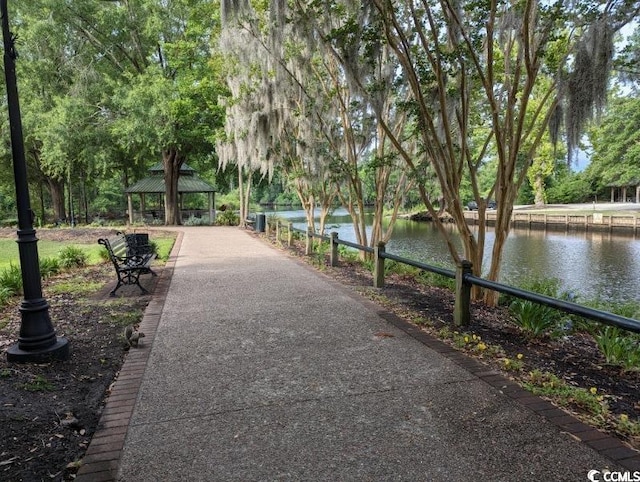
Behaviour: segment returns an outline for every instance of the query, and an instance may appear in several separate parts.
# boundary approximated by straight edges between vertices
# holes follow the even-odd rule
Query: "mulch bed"
[[[105,263],[61,274],[43,282],[43,293],[49,305],[49,316],[58,335],[69,339],[70,355],[69,360],[35,364],[8,363],[4,351],[16,342],[20,329],[21,317],[18,310],[21,299],[16,299],[0,309],[0,455],[0,479],[9,481],[72,480],[78,468],[78,462],[84,454],[95,431],[111,384],[122,365],[127,346],[122,336],[125,325],[139,322],[151,295],[141,295],[137,286],[123,286],[113,299],[108,293],[115,285],[115,273],[111,264]],[[98,238],[115,234],[115,230],[85,229],[38,230],[38,238],[62,241],[73,240],[79,243],[97,242]],[[73,286],[86,282],[102,287],[89,295],[85,293],[58,292],[54,287],[63,283]],[[152,291],[157,278],[143,276],[141,280],[144,287]],[[15,231],[3,229],[0,236],[15,237]]]

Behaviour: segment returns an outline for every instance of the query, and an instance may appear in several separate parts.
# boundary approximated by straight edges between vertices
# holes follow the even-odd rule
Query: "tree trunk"
[[[181,167],[184,161],[184,158],[176,147],[173,147],[163,150],[162,154],[164,171],[165,189],[165,225],[181,225],[181,215],[179,205],[178,180]]]
[[[47,177],[46,178],[46,182],[51,196],[55,222],[66,220],[64,185],[63,181]]]
[[[239,220],[239,226],[245,229],[246,225],[247,213],[245,209],[244,196],[244,183],[243,178],[242,167],[238,164],[238,182]]]
[[[40,222],[40,226],[44,226],[46,223],[46,214],[44,196],[44,188],[42,180],[41,179],[38,183],[39,191],[39,197],[41,216]]]
[[[537,174],[535,177],[534,186],[533,186],[535,194],[534,202],[536,206],[542,206],[545,204],[544,193],[544,180],[541,174]]]
[[[496,221],[495,230],[495,238],[492,251],[492,255],[488,277],[489,280],[498,280],[500,272],[502,258],[504,250],[504,245],[508,237],[510,229],[510,224],[511,210],[506,208],[504,213],[498,213],[498,217]],[[497,306],[499,297],[499,292],[488,289],[484,291],[483,301],[490,306]]]
[[[247,168],[246,180],[243,173],[245,168],[238,166],[238,186],[239,208],[239,226],[245,228],[247,219],[249,214],[249,205],[253,173]]]
[[[241,198],[241,212],[243,214],[245,221],[249,213],[250,207],[251,192],[253,176],[253,171],[249,170],[246,177],[245,186],[243,189],[244,194]]]

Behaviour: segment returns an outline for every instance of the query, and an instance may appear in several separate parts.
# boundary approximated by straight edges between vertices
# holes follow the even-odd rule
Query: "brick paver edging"
[[[108,397],[96,431],[82,460],[82,464],[75,480],[81,482],[110,482],[116,480],[121,456],[130,420],[140,387],[171,280],[177,257],[184,234],[179,232],[167,262],[160,275],[150,301],[145,310],[139,329],[145,333],[144,343],[138,348],[129,351]]]

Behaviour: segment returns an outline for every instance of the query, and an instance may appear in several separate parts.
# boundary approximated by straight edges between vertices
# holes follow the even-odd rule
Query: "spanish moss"
[[[575,149],[579,146],[580,138],[588,122],[599,115],[605,105],[614,49],[613,42],[613,29],[605,16],[590,25],[582,38],[577,45],[573,68],[569,75],[567,86],[567,107],[565,115],[569,162]]]

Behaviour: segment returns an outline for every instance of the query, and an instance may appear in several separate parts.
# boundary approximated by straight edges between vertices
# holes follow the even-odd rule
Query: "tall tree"
[[[401,6],[385,0],[373,0],[383,20],[385,36],[399,60],[413,95],[412,109],[417,120],[418,134],[427,161],[435,168],[447,207],[457,226],[464,246],[464,255],[459,254],[451,239],[447,240],[453,259],[459,262],[463,256],[472,261],[475,274],[482,274],[485,228],[482,221],[476,235],[466,224],[460,196],[462,179],[469,175],[482,220],[487,198],[494,194],[498,205],[495,227],[495,238],[488,275],[489,279],[498,279],[503,248],[509,232],[513,203],[550,121],[556,119],[563,91],[558,82],[563,81],[569,102],[568,135],[570,150],[594,107],[599,105],[605,74],[596,70],[609,68],[605,53],[612,29],[619,28],[630,5],[611,2],[601,8],[599,2],[584,4],[576,11],[560,2],[550,4],[535,1],[519,2],[460,2],[445,0],[432,4],[411,0]],[[477,173],[489,155],[497,160],[494,186],[485,198],[478,188]],[[476,144],[471,143],[473,131],[485,132],[485,138]],[[493,304],[497,299],[497,293],[487,292],[484,299]],[[548,82],[548,75],[561,72],[554,82]],[[567,60],[574,59],[573,70],[567,70]],[[587,75],[599,81],[594,84],[584,81]],[[424,199],[430,212],[434,211],[431,200]],[[581,87],[588,87],[589,93],[579,94]],[[582,42],[577,41],[582,32],[586,32]],[[566,83],[563,75],[570,74]]]
[[[600,123],[589,130],[589,140],[592,147],[591,161],[588,170],[589,175],[597,181],[601,189],[610,186],[628,186],[637,185],[640,180],[640,99],[635,97],[615,97],[601,119]]]
[[[362,35],[377,39],[375,25],[367,26],[368,14],[354,11],[335,16],[326,11],[320,14],[304,2],[273,2],[269,11],[255,11],[248,3],[229,2],[222,4],[236,30],[225,37],[230,40],[226,50],[234,52],[245,70],[243,83],[254,87],[238,89],[241,77],[234,78],[232,89],[251,94],[250,102],[242,104],[245,115],[265,120],[259,125],[269,129],[267,134],[255,129],[243,130],[230,138],[237,146],[262,145],[260,162],[263,169],[286,168],[292,176],[304,176],[293,180],[307,213],[309,226],[314,229],[313,210],[316,200],[322,205],[321,219],[327,211],[335,192],[352,217],[357,241],[365,245],[388,239],[391,230],[382,231],[383,208],[390,197],[394,217],[410,183],[403,175],[391,176],[398,168],[396,158],[388,152],[388,138],[376,121],[376,115],[384,115],[401,131],[407,117],[392,108],[397,89],[389,83],[383,85],[382,76],[393,76],[394,69],[387,52],[380,49],[365,50],[371,45],[359,39]],[[377,158],[370,165],[375,173],[376,189],[387,194],[375,198],[374,229],[369,236],[365,214],[365,186],[362,177],[362,167],[371,156]],[[353,58],[366,53],[372,65],[365,71],[372,91],[366,95],[345,66],[344,59],[349,55]],[[244,147],[232,154],[246,159]],[[392,177],[397,181],[394,190],[388,190]],[[327,189],[326,180],[332,180],[335,189]],[[236,101],[231,108],[237,110],[240,104]],[[374,99],[377,103],[378,111],[371,105]],[[277,151],[283,158],[271,155]],[[258,106],[250,105],[258,99]],[[315,155],[324,150],[324,156]]]
[[[206,0],[147,0],[143,2],[102,2],[98,4],[74,4],[68,6],[69,16],[78,34],[88,42],[108,67],[105,71],[113,95],[103,106],[103,115],[112,122],[112,132],[122,149],[139,159],[159,156],[164,164],[166,189],[165,220],[166,224],[180,224],[177,184],[181,166],[189,156],[209,156],[213,148],[215,135],[222,123],[222,112],[217,103],[219,95],[223,93],[219,77],[220,64],[211,56],[210,46],[219,29],[217,6]]]

